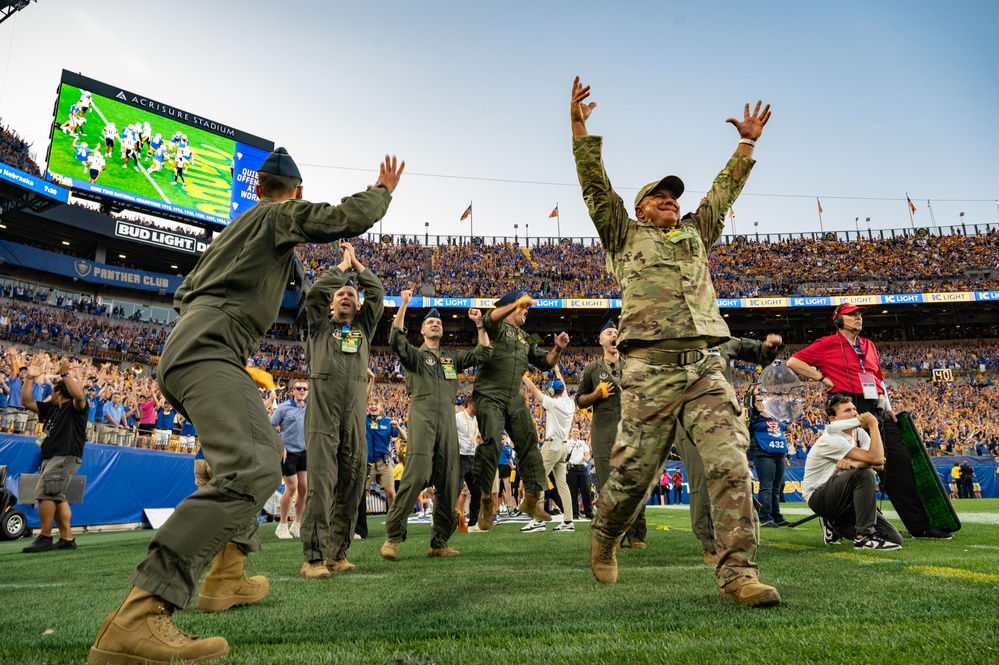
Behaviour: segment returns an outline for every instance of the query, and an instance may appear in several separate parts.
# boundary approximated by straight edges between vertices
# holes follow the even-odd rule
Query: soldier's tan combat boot
[[[643,541],[636,537],[627,537],[629,548],[636,550],[642,550],[647,549],[647,544]]]
[[[525,493],[524,497],[519,507],[520,512],[530,515],[536,521],[546,522],[551,519],[551,515],[545,511],[542,505],[543,499],[543,493]]]
[[[340,559],[327,558],[325,561],[326,568],[332,573],[344,573],[355,572],[357,568],[355,565],[350,563],[346,558]]]
[[[603,584],[617,584],[618,570],[616,556],[617,545],[606,546],[601,543],[591,533],[591,544],[590,563],[591,569],[597,581]]]
[[[304,563],[302,568],[300,571],[300,577],[304,579],[330,579],[332,576],[323,561],[319,560]]]
[[[200,663],[218,660],[229,655],[229,645],[223,637],[200,638],[183,633],[172,624],[171,618],[174,608],[171,604],[138,587],[133,587],[121,606],[104,620],[88,658],[89,663],[131,664],[136,663]]]
[[[215,557],[212,567],[206,576],[196,603],[197,608],[207,612],[224,611],[234,606],[254,604],[264,598],[269,592],[269,582],[266,577],[259,575],[247,577],[244,567],[245,555],[235,543],[227,543],[221,552]]]
[[[457,551],[448,546],[441,548],[435,548],[431,547],[428,551],[427,558],[451,558],[460,556],[460,552]]]
[[[485,531],[491,530],[493,526],[494,503],[491,495],[483,494],[481,499],[479,513],[477,521],[477,525],[480,530]]]
[[[746,576],[741,576],[730,581],[721,588],[719,592],[721,597],[751,607],[768,607],[778,605],[781,601],[778,591],[774,588],[760,583],[757,579]]]
[[[398,555],[399,543],[394,543],[386,541],[383,544],[380,550],[380,554],[381,558],[391,561],[395,561]]]
[[[716,566],[718,562],[719,558],[717,553],[707,550],[703,550],[703,557],[704,563],[710,566]]]

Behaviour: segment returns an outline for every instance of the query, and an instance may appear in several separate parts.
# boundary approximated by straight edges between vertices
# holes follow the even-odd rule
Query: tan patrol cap
[[[683,194],[684,189],[684,185],[681,179],[674,175],[669,175],[660,180],[648,184],[639,191],[635,199],[636,208],[643,199],[656,189],[662,188],[667,189],[672,192],[677,199]]]

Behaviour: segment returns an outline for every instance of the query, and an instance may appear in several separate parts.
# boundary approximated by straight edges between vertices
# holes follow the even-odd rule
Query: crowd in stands
[[[358,260],[378,276],[388,294],[397,294],[404,289],[412,289],[419,294],[425,272],[423,247],[415,243],[397,244],[385,244],[364,238],[357,238],[350,241],[356,250]],[[327,270],[337,265],[340,260],[339,249],[333,244],[300,244],[296,249],[297,256],[302,263],[307,278],[314,283]]]
[[[719,298],[800,295],[903,293],[997,289],[999,285],[999,231],[993,229],[987,233],[966,236],[958,231],[948,235],[902,235],[892,238],[859,238],[848,241],[805,238],[785,239],[779,242],[748,240],[715,245],[710,255],[710,267]],[[425,249],[432,255],[430,268],[424,262],[424,249],[419,244],[387,245],[357,238],[358,257],[381,276],[389,294],[430,283],[438,296],[469,297],[496,297],[516,287],[539,297],[566,298],[619,298],[618,286],[606,273],[606,255],[600,243],[541,241],[528,249],[510,241],[491,244],[451,243]],[[299,254],[312,280],[337,261],[335,249],[328,245],[300,246]]]
[[[25,141],[13,130],[0,124],[0,162],[35,176],[41,176],[41,170],[32,158],[30,154],[31,145]]]

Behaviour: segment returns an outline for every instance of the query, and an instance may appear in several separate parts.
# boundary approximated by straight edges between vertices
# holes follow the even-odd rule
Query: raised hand
[[[413,293],[412,289],[405,289],[400,292],[401,302],[402,306],[408,306],[411,301]]]
[[[570,116],[573,130],[573,135],[580,136],[587,136],[585,124],[588,118],[597,105],[596,102],[584,103],[584,100],[588,98],[590,93],[590,86],[583,86],[578,75],[574,80],[572,88]]]
[[[741,138],[755,140],[759,138],[765,125],[771,117],[770,106],[768,103],[761,111],[762,101],[758,101],[752,113],[750,113],[750,104],[746,102],[744,110],[744,117],[741,122],[731,117],[725,120],[727,122],[733,124],[739,132]]]
[[[468,311],[468,316],[477,326],[481,325],[482,319],[482,312],[477,308],[470,308]]]
[[[404,161],[398,162],[395,156],[391,156],[386,155],[384,162],[379,167],[379,178],[375,186],[383,185],[390,193],[394,191],[404,170],[405,165]]]
[[[554,339],[556,347],[563,350],[568,346],[570,339],[567,333],[562,332],[556,335]]]

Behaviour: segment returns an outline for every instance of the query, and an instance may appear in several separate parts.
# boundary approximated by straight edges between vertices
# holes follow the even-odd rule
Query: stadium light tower
[[[27,7],[31,0],[0,0],[0,23],[1,23],[18,11]]]

